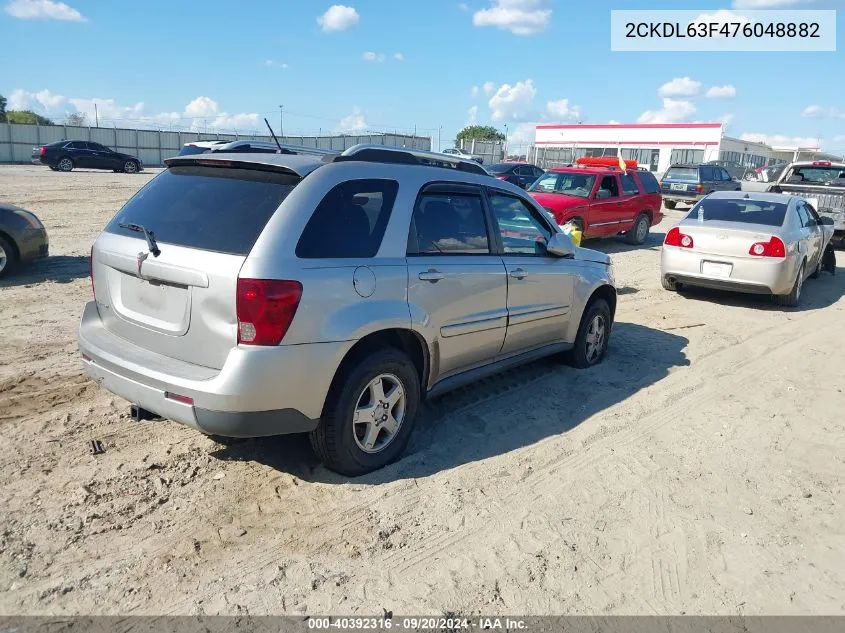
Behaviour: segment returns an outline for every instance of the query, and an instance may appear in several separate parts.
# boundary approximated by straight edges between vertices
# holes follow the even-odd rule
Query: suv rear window
[[[181,156],[201,154],[205,153],[210,151],[211,148],[192,145],[183,146],[178,155]]]
[[[664,178],[678,180],[698,181],[698,168],[689,168],[671,167]]]
[[[300,258],[371,258],[376,255],[380,247],[398,190],[398,183],[392,180],[372,179],[345,181],[329,191],[317,207],[303,231],[296,248],[296,256]]]
[[[106,227],[107,232],[138,238],[138,234],[120,226],[129,223],[138,224],[153,232],[158,243],[162,246],[169,244],[239,255],[247,255],[275,211],[300,180],[298,176],[275,172],[238,168],[199,166],[175,166],[163,172],[151,181],[129,200]]]
[[[651,172],[645,171],[638,171],[637,175],[646,193],[651,194],[659,192],[659,184],[655,176]]]
[[[782,226],[787,209],[787,204],[749,199],[734,199],[706,198],[691,209],[687,217],[691,219],[702,217],[702,222],[715,221],[721,221],[748,224],[758,224],[776,227]]]

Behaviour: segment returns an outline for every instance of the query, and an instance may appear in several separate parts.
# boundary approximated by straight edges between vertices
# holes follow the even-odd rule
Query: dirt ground
[[[114,211],[154,173],[136,175],[90,172],[54,173],[41,167],[0,167],[0,199],[37,212],[49,231],[51,257],[0,283],[0,482],[0,614],[381,614],[499,613],[524,614],[845,614],[845,267],[845,253],[838,252],[839,274],[809,281],[800,309],[780,309],[766,299],[711,292],[669,293],[658,286],[659,251],[663,236],[680,214],[672,211],[642,248],[609,239],[587,245],[612,253],[620,290],[618,317],[605,363],[579,372],[551,360],[527,366],[444,397],[425,409],[405,459],[373,475],[349,481],[320,467],[301,436],[256,440],[225,446],[172,422],[130,422],[127,404],[84,378],[76,349],[76,328],[85,302],[91,299],[87,259],[91,243]],[[94,456],[90,441],[101,440],[106,453]]]

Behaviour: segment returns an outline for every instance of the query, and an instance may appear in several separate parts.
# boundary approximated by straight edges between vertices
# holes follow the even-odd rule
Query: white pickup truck
[[[789,164],[774,182],[767,183],[767,190],[776,193],[782,193],[799,196],[806,199],[820,215],[832,218],[834,225],[834,235],[833,240],[841,245],[845,244],[845,162],[815,161],[803,161]]]

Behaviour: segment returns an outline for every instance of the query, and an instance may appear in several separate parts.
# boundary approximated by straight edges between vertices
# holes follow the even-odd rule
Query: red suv
[[[605,237],[625,233],[629,243],[642,244],[646,241],[650,228],[662,220],[662,197],[657,179],[648,171],[637,169],[636,161],[625,161],[627,167],[623,173],[618,158],[579,158],[575,166],[550,169],[527,190],[548,211],[552,214],[559,226],[571,221],[582,230],[584,238]]]

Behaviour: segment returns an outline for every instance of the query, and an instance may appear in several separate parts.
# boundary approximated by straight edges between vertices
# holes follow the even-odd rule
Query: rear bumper
[[[233,347],[222,369],[218,370],[197,366],[148,351],[105,330],[94,302],[89,302],[85,308],[79,330],[78,342],[87,374],[110,391],[139,406],[160,416],[192,427],[204,433],[235,437],[257,437],[307,432],[316,428],[334,373],[352,342],[325,343],[258,348]],[[193,405],[169,398],[168,393],[193,398]]]
[[[781,295],[789,293],[792,289],[797,273],[794,261],[790,258],[774,260],[730,257],[728,258],[688,251],[677,247],[668,247],[664,245],[661,251],[661,274],[664,279],[670,279],[683,284],[748,293]],[[733,266],[729,277],[715,277],[702,273],[702,262],[728,263]]]
[[[704,194],[689,194],[667,193],[662,193],[663,200],[673,202],[693,205],[694,204],[704,197]]]

